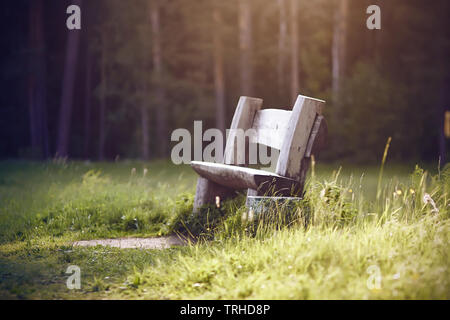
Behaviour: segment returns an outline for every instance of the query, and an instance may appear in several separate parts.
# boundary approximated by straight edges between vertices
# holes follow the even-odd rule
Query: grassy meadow
[[[0,162],[0,298],[13,299],[308,299],[450,299],[449,205],[450,167],[439,171],[436,166],[423,169],[410,165],[386,164],[380,178],[380,166],[342,166],[331,164],[317,164],[309,178],[304,199],[288,218],[275,212],[251,221],[245,218],[244,195],[218,208],[207,208],[200,217],[191,213],[197,175],[187,166],[175,166],[166,161],[101,163],[56,161],[43,163],[12,161]],[[73,247],[72,243],[78,240],[135,236],[149,237],[173,234],[198,235],[196,244],[162,250],[122,249],[96,246],[89,248]],[[68,290],[66,268],[75,264],[81,268],[81,290]]]

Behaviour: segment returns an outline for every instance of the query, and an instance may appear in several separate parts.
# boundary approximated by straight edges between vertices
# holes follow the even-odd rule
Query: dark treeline
[[[192,128],[194,120],[204,120],[204,126],[224,129],[230,123],[239,95],[263,97],[265,107],[289,107],[298,93],[327,100],[326,116],[329,122],[330,143],[323,157],[330,160],[379,161],[387,138],[392,137],[390,157],[399,160],[418,160],[435,161],[448,155],[448,141],[443,134],[444,114],[450,105],[450,47],[449,26],[450,0],[398,0],[191,0],[5,0],[0,5],[2,40],[1,60],[0,158],[45,158],[64,156],[79,159],[152,158],[169,156],[170,152],[170,133],[177,128]],[[82,31],[69,31],[66,27],[66,8],[72,4],[79,4],[82,14]],[[381,30],[368,30],[366,8],[373,3],[381,7]]]

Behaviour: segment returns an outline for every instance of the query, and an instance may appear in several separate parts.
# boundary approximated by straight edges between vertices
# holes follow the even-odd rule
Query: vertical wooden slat
[[[291,0],[290,12],[291,38],[290,44],[291,48],[291,64],[290,68],[291,74],[291,78],[290,82],[291,86],[291,104],[295,99],[296,95],[298,94],[300,85],[299,72],[299,48],[298,11],[298,0]]]
[[[238,19],[239,31],[240,64],[240,89],[242,94],[247,95],[253,95],[253,76],[252,55],[253,47],[252,24],[252,0],[239,0],[239,15]]]
[[[284,141],[281,149],[276,171],[277,174],[291,178],[296,180],[300,180],[301,170],[301,164],[305,154],[309,138],[317,115],[321,115],[323,106],[325,102],[321,100],[311,98],[299,95],[293,108],[291,118],[288,124]]]
[[[236,140],[237,136],[236,130],[239,129],[246,130],[251,128],[253,123],[254,118],[257,111],[261,109],[263,101],[262,99],[242,96],[244,97],[240,97],[237,108],[234,115],[227,140],[224,155],[224,164],[238,164],[243,162],[237,157],[245,156],[245,150],[238,150],[238,145]]]
[[[324,148],[326,144],[328,131],[326,121],[322,115],[318,115],[314,123],[308,142],[306,149],[306,152],[302,160],[299,178],[300,189],[302,193],[304,185],[306,179],[306,175],[311,163],[311,156],[316,155]]]
[[[216,0],[212,2],[213,9],[212,13],[214,26],[212,30],[213,44],[213,65],[214,81],[216,112],[215,119],[216,117],[216,128],[220,130],[224,134],[226,131],[226,122],[225,87],[225,72],[224,68],[223,45],[223,41],[221,35],[221,30],[223,23],[222,17],[219,5],[220,0]]]

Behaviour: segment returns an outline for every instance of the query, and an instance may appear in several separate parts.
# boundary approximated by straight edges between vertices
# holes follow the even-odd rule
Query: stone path
[[[88,240],[78,241],[73,244],[76,247],[87,247],[100,245],[121,248],[130,248],[153,249],[165,249],[169,248],[173,246],[182,246],[187,244],[187,241],[185,241],[176,236],[166,236],[168,237],[148,238],[126,238],[110,239]]]

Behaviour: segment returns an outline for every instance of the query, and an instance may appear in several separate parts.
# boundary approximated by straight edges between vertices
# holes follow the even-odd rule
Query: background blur
[[[401,161],[438,161],[448,155],[449,140],[444,137],[444,112],[450,108],[450,47],[449,26],[450,0],[398,0],[391,1],[359,0],[114,0],[3,0],[0,5],[2,48],[0,52],[0,158],[46,159],[58,155],[77,159],[108,160],[131,158],[151,159],[170,156],[170,133],[177,128],[192,129],[194,120],[204,120],[204,130],[209,127],[225,128],[230,124],[239,96],[244,95],[264,98],[264,107],[289,107],[298,93],[327,100],[325,113],[329,123],[330,143],[322,159],[367,163],[379,162],[388,136],[393,137],[389,158]],[[69,31],[66,27],[66,9],[71,3],[80,5],[82,13],[82,31]],[[381,6],[381,30],[368,30],[366,9],[371,3]]]

